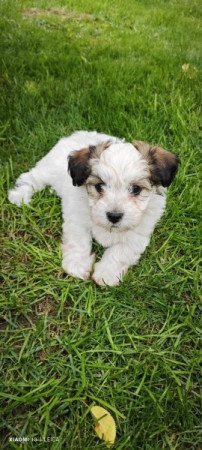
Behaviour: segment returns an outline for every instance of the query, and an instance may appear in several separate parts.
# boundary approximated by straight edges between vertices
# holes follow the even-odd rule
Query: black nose
[[[107,212],[106,214],[109,221],[115,224],[115,223],[119,222],[122,217],[123,217],[123,213],[113,212]]]

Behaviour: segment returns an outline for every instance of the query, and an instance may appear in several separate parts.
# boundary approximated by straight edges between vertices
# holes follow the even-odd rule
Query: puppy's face
[[[159,147],[152,147],[148,144],[138,141],[134,141],[133,144],[125,143],[110,143],[110,141],[94,147],[73,152],[69,158],[69,170],[74,185],[80,186],[85,184],[87,189],[92,220],[96,224],[110,230],[124,231],[132,229],[139,224],[145,211],[149,206],[150,199],[157,186],[161,185],[165,187],[170,184],[177,170],[178,161],[175,155]]]

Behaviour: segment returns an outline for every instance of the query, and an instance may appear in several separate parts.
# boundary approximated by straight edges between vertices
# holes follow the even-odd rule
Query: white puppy
[[[78,131],[68,137],[62,138],[45,157],[40,160],[35,167],[28,172],[22,174],[17,180],[15,188],[9,191],[9,200],[16,205],[28,204],[34,192],[38,191],[49,185],[53,187],[62,200],[63,220],[63,258],[62,267],[66,273],[86,280],[93,271],[92,277],[97,284],[113,286],[117,285],[130,266],[136,264],[149,242],[151,234],[163,213],[166,201],[165,188],[171,184],[177,170],[178,159],[175,155],[159,147],[153,147],[146,143],[139,141],[135,141],[131,144],[117,138],[95,132]],[[92,238],[107,248],[101,260],[94,265],[94,256],[91,252]]]

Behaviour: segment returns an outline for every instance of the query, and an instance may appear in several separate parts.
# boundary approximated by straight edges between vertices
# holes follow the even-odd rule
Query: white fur
[[[130,266],[135,265],[149,243],[151,234],[156,224],[162,215],[165,205],[165,189],[149,186],[138,196],[132,199],[129,194],[130,184],[145,179],[148,175],[148,169],[147,162],[141,156],[138,150],[131,144],[126,143],[120,139],[95,132],[88,132],[80,131],[60,140],[47,155],[38,162],[35,167],[28,172],[24,173],[17,179],[15,188],[9,191],[9,200],[18,206],[23,203],[28,204],[34,192],[42,189],[47,185],[52,186],[62,200],[63,222],[63,257],[62,268],[70,275],[84,279],[88,278],[93,270],[92,277],[98,285],[106,284],[112,286],[117,285]],[[93,163],[93,173],[99,176],[105,184],[104,195],[97,199],[92,196],[88,196],[86,186],[77,187],[73,186],[71,178],[67,171],[67,157],[72,151],[99,144],[111,140],[111,145],[101,153],[100,158]],[[93,266],[95,256],[91,254],[92,238],[96,239],[100,244],[107,248],[101,260]],[[123,212],[123,217],[119,223],[114,226],[107,219],[106,212],[115,210]]]

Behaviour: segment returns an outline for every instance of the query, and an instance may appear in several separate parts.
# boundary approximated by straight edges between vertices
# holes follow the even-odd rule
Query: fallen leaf
[[[188,79],[193,80],[191,79],[196,79],[197,77],[198,71],[197,67],[188,63],[186,63],[182,65],[182,69],[185,74],[187,75]]]
[[[189,70],[190,66],[190,64],[188,63],[186,63],[182,65],[182,70],[185,72]]]
[[[102,407],[98,406],[93,406],[91,409],[91,413],[95,420],[96,420],[95,431],[99,438],[105,441],[109,447],[110,446],[113,445],[115,441],[116,435],[116,425],[114,420],[110,413]]]

